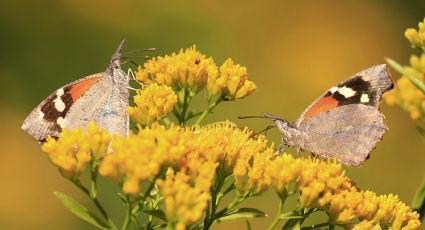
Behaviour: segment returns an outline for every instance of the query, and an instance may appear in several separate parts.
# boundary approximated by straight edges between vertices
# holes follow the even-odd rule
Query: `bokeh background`
[[[419,1],[251,1],[124,1],[80,0],[30,1],[18,0],[2,2],[0,9],[0,139],[0,174],[1,178],[0,201],[0,229],[94,229],[67,211],[51,193],[56,190],[69,194],[90,207],[87,200],[77,190],[61,177],[42,152],[38,143],[20,129],[21,124],[27,114],[52,91],[69,82],[92,73],[103,71],[110,56],[121,39],[126,37],[125,52],[148,47],[157,47],[158,51],[149,55],[162,55],[196,44],[200,51],[214,58],[217,64],[221,64],[227,57],[231,57],[238,63],[247,66],[250,77],[258,85],[258,92],[246,99],[221,105],[207,121],[228,120],[259,130],[269,124],[266,120],[237,120],[238,115],[256,115],[266,111],[294,121],[310,102],[334,84],[366,67],[384,62],[384,57],[391,57],[403,64],[407,63],[412,50],[403,36],[404,28],[413,27],[425,16],[425,1]],[[386,116],[390,130],[372,153],[371,159],[359,168],[347,168],[347,174],[356,181],[360,188],[373,190],[379,194],[396,193],[405,203],[410,203],[416,189],[424,179],[425,169],[425,144],[421,140],[409,115],[396,107],[390,107],[382,103],[381,109]],[[270,222],[276,208],[276,195],[269,191],[263,198],[252,198],[249,204],[268,212],[272,217],[255,220],[251,222],[254,229],[262,229]],[[106,180],[102,182],[107,190],[100,198],[118,221],[124,209],[119,203],[109,198],[118,190]],[[245,226],[244,222],[236,221],[217,225],[214,229],[231,229]],[[271,141],[279,141],[280,134],[275,130],[267,135]],[[393,71],[393,77],[397,80],[398,74]],[[144,59],[133,59],[141,64]]]

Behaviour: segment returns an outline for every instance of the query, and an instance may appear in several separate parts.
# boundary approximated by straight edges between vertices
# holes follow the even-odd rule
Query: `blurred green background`
[[[407,63],[412,50],[403,36],[406,27],[416,27],[418,22],[425,16],[425,3],[421,1],[253,1],[88,1],[81,0],[41,1],[27,1],[19,0],[3,2],[0,8],[0,94],[1,153],[0,229],[93,229],[66,211],[51,193],[56,190],[69,194],[89,206],[87,200],[76,189],[63,179],[41,151],[38,143],[20,129],[23,118],[45,97],[60,86],[89,74],[103,71],[110,56],[121,39],[126,37],[125,52],[148,47],[157,47],[158,51],[152,55],[162,55],[196,44],[199,50],[220,64],[228,57],[247,67],[250,77],[258,85],[258,92],[246,99],[220,105],[208,121],[228,119],[258,130],[271,123],[263,120],[238,121],[236,116],[260,114],[267,111],[293,121],[312,100],[334,84],[366,67],[385,62],[383,57],[391,57],[403,64]],[[372,190],[380,194],[396,193],[405,203],[410,203],[416,189],[424,179],[425,167],[425,145],[421,141],[408,114],[395,107],[389,107],[383,103],[381,109],[386,116],[390,130],[372,153],[371,158],[361,168],[347,168],[347,174],[356,181],[359,188]],[[271,217],[252,221],[253,229],[262,229],[270,223],[276,208],[276,195],[269,191],[264,198],[252,198],[249,204],[269,212]],[[109,199],[115,191],[108,191],[100,197],[117,221],[124,208],[117,202]],[[214,229],[227,229],[246,226],[243,221],[218,224]],[[280,134],[275,130],[270,132],[269,139],[279,141]],[[105,187],[110,188],[115,186],[104,180]],[[393,76],[396,80],[399,75],[393,71]]]

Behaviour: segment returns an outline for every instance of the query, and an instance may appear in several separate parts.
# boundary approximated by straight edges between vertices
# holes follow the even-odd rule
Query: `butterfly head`
[[[112,56],[111,57],[107,70],[107,72],[113,72],[114,69],[120,69],[121,67],[121,61],[120,63],[121,56],[121,52],[123,45],[125,41],[124,39],[123,39],[118,46],[116,50]]]
[[[284,143],[290,146],[294,145],[293,141],[294,137],[293,137],[297,132],[298,130],[292,126],[293,125],[286,120],[274,115],[268,113],[264,113],[263,116],[249,116],[239,117],[240,119],[253,118],[263,118],[272,120],[275,124],[277,126],[269,126],[264,130],[268,130],[273,127],[277,127],[282,134],[283,134],[283,138],[282,139]]]
[[[283,138],[282,138],[284,143],[290,146],[293,146],[293,135],[296,131],[296,129],[286,120],[271,114],[265,113],[263,114],[264,118],[266,118],[271,119],[276,125],[276,126],[281,133],[283,134]]]

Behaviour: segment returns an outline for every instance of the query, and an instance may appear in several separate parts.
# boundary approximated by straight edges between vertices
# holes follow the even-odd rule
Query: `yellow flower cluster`
[[[420,90],[408,79],[404,75],[396,81],[396,89],[384,94],[384,98],[387,104],[392,105],[396,104],[405,110],[409,111],[412,119],[425,118],[425,97],[424,93]],[[411,76],[415,76],[419,80],[425,83],[425,54],[423,54],[419,57],[413,54],[410,59],[410,66],[404,69],[409,72]]]
[[[184,50],[182,48],[178,54],[174,53],[169,56],[153,58],[145,63],[143,70],[140,66],[136,74],[136,78],[146,84],[150,84],[152,82],[157,82],[158,84],[172,86],[176,84],[182,88],[194,89],[196,91],[202,90],[207,83],[208,77],[209,75],[217,73],[216,68],[217,68],[212,58],[206,58],[206,56],[197,51],[195,46]]]
[[[137,90],[137,95],[134,96],[134,100],[135,106],[130,106],[128,109],[128,113],[131,118],[136,122],[143,125],[148,125],[165,116],[173,110],[173,108],[177,101],[177,96],[171,88],[171,87],[164,85],[159,85],[155,83],[148,86],[141,90]]]
[[[334,195],[327,210],[336,223],[345,223],[359,217],[360,222],[356,224],[346,224],[346,227],[352,229],[372,229],[373,227],[386,226],[390,226],[390,229],[415,230],[420,228],[419,214],[415,212],[412,212],[411,208],[406,205],[398,199],[398,197],[391,194],[378,196],[374,192],[368,191],[359,191],[354,188],[350,190],[346,190]]]
[[[360,191],[352,185],[351,180],[346,176],[341,164],[330,161],[326,162],[315,158],[295,158],[287,154],[283,154],[273,159],[266,150],[253,158],[252,165],[247,165],[247,167],[245,175],[234,175],[237,177],[255,178],[254,182],[262,182],[261,187],[254,183],[250,186],[260,187],[264,191],[269,184],[272,187],[279,193],[285,192],[288,188],[290,184],[294,184],[296,189],[300,194],[300,204],[304,207],[310,207],[322,209],[329,213],[334,223],[342,224],[358,219],[361,221],[356,225],[349,226],[355,229],[368,229],[373,226],[380,224],[391,226],[395,229],[418,229],[420,224],[419,219],[419,215],[403,203],[399,201],[397,197],[392,195],[384,196],[380,196],[368,191]],[[255,174],[255,177],[249,174]]]
[[[407,229],[418,229],[420,224],[418,215],[392,195],[380,196],[368,191],[363,192],[354,187],[339,163],[311,158],[295,158],[287,154],[275,156],[273,149],[267,146],[267,141],[263,135],[254,136],[251,130],[238,128],[231,122],[221,122],[206,126],[185,128],[173,125],[167,128],[156,123],[142,129],[136,134],[131,133],[128,137],[116,136],[111,142],[111,136],[93,124],[89,125],[87,132],[82,129],[64,130],[58,140],[49,138],[43,146],[53,163],[59,167],[63,174],[72,179],[78,178],[87,163],[93,158],[102,160],[99,169],[100,174],[123,182],[123,191],[132,195],[140,191],[140,181],[153,179],[161,172],[161,168],[167,168],[166,178],[155,181],[164,199],[166,218],[176,229],[183,229],[188,225],[200,220],[210,198],[209,192],[217,166],[221,164],[228,176],[233,171],[236,187],[240,193],[260,194],[270,187],[281,193],[288,189],[290,183],[300,192],[300,202],[303,207],[312,207],[322,209],[329,213],[334,223],[344,224],[359,219],[359,224],[346,226],[361,230],[363,226],[373,226],[380,224]]]
[[[197,51],[195,45],[190,48],[183,50],[176,54],[174,53],[169,56],[159,57],[154,58],[146,62],[143,68],[141,66],[136,73],[136,78],[145,84],[150,84],[155,82],[161,85],[175,86],[176,85],[182,88],[193,90],[196,94],[206,86],[210,95],[222,94],[225,97],[230,100],[242,98],[256,91],[256,86],[253,82],[248,80],[246,67],[235,64],[229,58],[219,69],[214,62],[212,58],[208,58],[204,55]]]
[[[96,160],[100,159],[106,155],[111,138],[107,131],[99,128],[93,123],[89,123],[86,131],[81,128],[71,130],[63,129],[58,140],[51,137],[48,137],[46,141],[42,146],[42,150],[46,152],[53,164],[57,166],[63,175],[72,180],[76,180],[84,170],[88,162],[94,158]]]
[[[413,28],[408,28],[405,32],[405,36],[409,41],[411,43],[413,47],[424,50],[425,52],[425,17],[424,20],[418,24],[418,30],[417,30]]]
[[[168,168],[165,180],[157,180],[156,183],[160,191],[164,198],[165,210],[167,220],[169,225],[174,226],[176,230],[185,229],[187,225],[193,224],[201,218],[210,198],[209,187],[211,186],[211,182],[215,172],[216,165],[210,162],[209,162],[199,169],[200,171],[196,178],[192,178],[183,171],[176,172],[175,174],[173,168]]]
[[[216,168],[219,164],[223,164],[227,172],[231,172],[239,164],[238,168],[245,164],[249,164],[250,159],[266,148],[267,142],[263,135],[256,138],[251,138],[252,132],[247,129],[239,129],[231,122],[222,122],[206,126],[185,128],[174,126],[167,128],[156,123],[141,130],[136,134],[131,134],[127,137],[116,137],[111,146],[111,154],[104,157],[99,170],[100,174],[116,180],[124,180],[123,188],[124,192],[132,194],[139,192],[139,185],[142,180],[151,180],[159,173],[161,167],[168,167],[166,179],[157,181],[160,191],[164,198],[166,213],[168,220],[181,226],[192,223],[200,219],[210,197],[209,191]]]
[[[221,92],[226,98],[231,100],[235,99],[239,99],[251,94],[256,91],[256,86],[254,82],[248,80],[246,67],[236,64],[235,65],[231,59],[227,59],[224,64],[220,68],[220,75],[215,79],[212,75],[208,82],[208,89],[211,94],[215,94]]]
[[[116,137],[111,145],[112,153],[106,156],[100,166],[100,174],[115,179],[125,179],[123,190],[128,193],[137,193],[139,190],[139,181],[144,180],[151,179],[160,172],[160,166],[169,166],[183,170],[189,174],[192,178],[197,178],[206,164],[222,162],[227,170],[232,170],[236,164],[243,165],[247,164],[251,158],[261,151],[266,148],[267,142],[263,135],[255,139],[251,138],[252,132],[247,129],[242,130],[235,127],[234,123],[227,122],[223,122],[203,127],[198,127],[184,128],[172,125],[169,129],[155,123],[150,127],[143,128],[136,134],[131,134],[127,137]],[[204,187],[209,189],[209,182]]]

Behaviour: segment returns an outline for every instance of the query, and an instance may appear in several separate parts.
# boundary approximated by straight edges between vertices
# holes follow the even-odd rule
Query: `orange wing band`
[[[80,97],[96,83],[100,78],[100,76],[98,77],[96,77],[85,80],[77,83],[71,86],[68,93],[71,95],[73,101],[75,101]]]
[[[331,96],[327,96],[325,97],[324,97],[315,103],[305,114],[303,118],[305,120],[322,112],[325,112],[337,107],[339,102]]]

